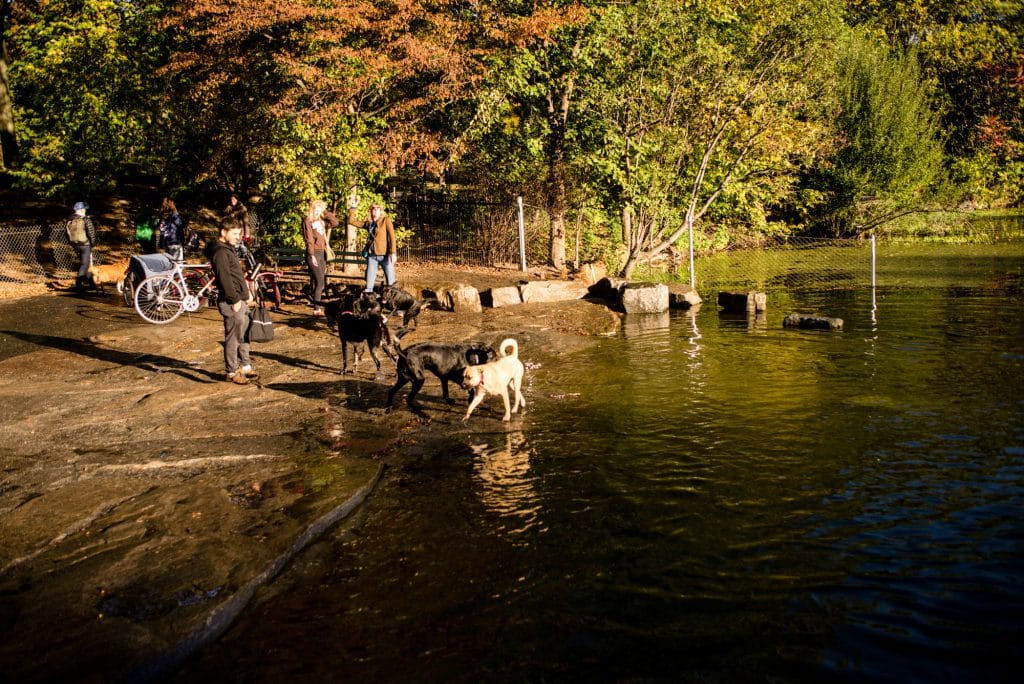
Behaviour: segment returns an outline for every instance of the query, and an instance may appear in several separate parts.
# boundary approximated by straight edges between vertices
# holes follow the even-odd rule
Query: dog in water
[[[448,387],[449,382],[461,383],[466,366],[484,364],[498,358],[493,348],[482,343],[469,343],[449,344],[430,342],[422,342],[398,350],[397,377],[395,384],[388,392],[387,406],[391,407],[396,393],[407,383],[411,383],[411,389],[406,401],[410,408],[416,408],[415,398],[422,387],[428,372],[437,376],[441,380],[443,400],[447,403],[453,403],[449,396]]]
[[[517,411],[520,406],[527,406],[521,390],[524,373],[524,367],[518,356],[518,342],[512,338],[505,338],[499,346],[499,359],[485,364],[468,366],[463,373],[463,386],[468,390],[472,390],[474,394],[463,420],[467,419],[488,393],[502,395],[505,410],[503,420],[510,421],[511,413]],[[509,389],[510,385],[515,395],[515,403],[510,408]],[[511,352],[505,350],[510,348]]]
[[[113,284],[117,285],[119,289],[124,279],[129,267],[129,260],[125,259],[108,265],[93,265],[89,267],[88,274],[97,290],[103,291],[104,285]]]

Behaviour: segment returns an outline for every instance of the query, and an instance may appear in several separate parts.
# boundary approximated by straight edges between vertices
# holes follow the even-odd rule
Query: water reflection
[[[499,435],[492,441],[468,445],[474,455],[473,468],[474,475],[480,486],[477,491],[479,498],[488,510],[502,518],[504,531],[511,535],[519,535],[531,529],[538,523],[541,505],[530,464],[530,453],[525,436],[519,431],[509,431],[503,435]]]

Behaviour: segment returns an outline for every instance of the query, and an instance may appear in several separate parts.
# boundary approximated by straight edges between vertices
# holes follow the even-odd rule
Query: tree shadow
[[[47,347],[88,357],[98,360],[155,372],[171,372],[190,380],[203,383],[216,382],[220,381],[220,375],[207,370],[199,369],[181,360],[157,354],[128,352],[102,347],[90,340],[81,338],[68,338],[7,330],[2,330],[0,334],[4,334],[41,347]]]

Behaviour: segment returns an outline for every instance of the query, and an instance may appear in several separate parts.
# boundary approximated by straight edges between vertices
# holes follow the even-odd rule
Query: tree
[[[21,164],[11,172],[20,187],[36,187],[51,195],[88,192],[111,187],[126,163],[147,162],[148,137],[152,131],[146,104],[152,99],[154,85],[150,80],[153,53],[152,20],[158,6],[154,3],[89,0],[70,2],[57,0],[50,2],[6,2],[4,8],[9,14],[3,30],[11,60],[8,73],[12,104],[10,113],[0,115],[13,130],[14,114],[18,116],[17,141]]]
[[[822,57],[836,24],[835,5],[828,1],[778,0],[766,3],[723,2],[690,6],[681,13],[676,2],[657,1],[616,5],[602,12],[595,42],[596,81],[587,85],[587,108],[601,121],[606,141],[593,163],[599,165],[608,196],[621,202],[627,254],[621,273],[628,278],[638,262],[668,249],[693,230],[725,196],[745,197],[746,211],[762,211],[767,194],[777,198],[791,190],[801,158],[819,151],[826,143],[823,128],[811,114],[820,86],[811,65]]]
[[[859,31],[853,31],[841,44],[837,69],[837,99],[839,110],[836,124],[843,141],[831,165],[820,172],[819,187],[831,198],[824,219],[831,233],[837,234],[864,232],[909,211],[920,209],[939,186],[943,173],[943,152],[929,87],[922,80],[914,51],[893,55],[886,46]]]
[[[923,80],[937,84],[935,95],[949,161],[956,180],[972,201],[1018,204],[1024,199],[1024,77],[1024,3],[1014,0],[852,0],[848,4],[848,19],[851,25],[881,32],[896,53],[913,49],[918,56]]]

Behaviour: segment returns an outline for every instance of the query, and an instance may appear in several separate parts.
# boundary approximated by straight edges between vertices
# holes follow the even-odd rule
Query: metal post
[[[518,220],[518,225],[519,245],[521,268],[524,273],[527,269],[525,246],[525,240],[524,217],[522,196],[517,196]]]
[[[691,213],[687,212],[687,218],[689,238],[689,260],[690,282],[691,288],[695,289],[694,258],[693,222]]]
[[[871,236],[871,278],[872,300],[872,321],[876,323],[876,238],[873,233]]]

